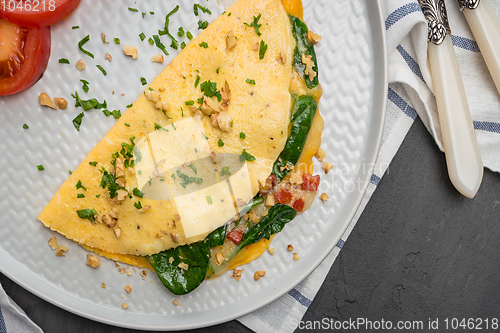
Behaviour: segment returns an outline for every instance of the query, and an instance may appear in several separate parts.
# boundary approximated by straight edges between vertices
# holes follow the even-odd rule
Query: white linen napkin
[[[427,24],[417,0],[380,0],[385,27],[388,59],[388,78],[389,82],[387,112],[381,146],[374,173],[360,206],[346,231],[337,245],[320,266],[296,287],[287,294],[265,307],[238,319],[242,323],[256,332],[293,332],[317,293],[332,265],[387,168],[417,116],[421,118],[426,127],[434,138],[437,145],[442,150],[442,141],[435,100],[427,57]],[[498,173],[500,168],[500,98],[477,45],[456,0],[447,0],[446,2],[452,34],[452,39],[457,56],[483,160],[484,166]],[[490,0],[497,16],[500,16],[500,0]]]
[[[242,324],[259,333],[293,332],[317,293],[332,265],[364,209],[414,121],[419,116],[441,149],[441,135],[436,104],[427,59],[427,25],[417,0],[381,0],[387,43],[389,85],[387,111],[381,147],[373,175],[362,202],[344,235],[323,263],[301,283],[279,299],[256,311],[238,319]],[[496,172],[500,171],[500,151],[497,147],[500,143],[500,98],[477,46],[464,17],[458,8],[458,2],[454,1],[446,1],[453,40],[483,160],[484,166]],[[6,294],[0,286],[0,333],[31,332],[42,332]],[[500,17],[500,0],[491,0],[495,13]]]

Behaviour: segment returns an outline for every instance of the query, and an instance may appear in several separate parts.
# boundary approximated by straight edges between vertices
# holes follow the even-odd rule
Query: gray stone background
[[[491,332],[500,330],[486,330],[484,319],[500,318],[500,241],[500,194],[500,175],[485,169],[483,182],[475,199],[471,200],[460,195],[453,187],[448,177],[444,155],[437,147],[418,117],[401,147],[331,269],[323,285],[303,319],[309,321],[331,318],[338,320],[365,318],[374,321],[386,320],[421,321],[426,325],[419,332],[445,332],[445,319],[483,318],[482,332]],[[7,294],[23,308],[30,318],[47,333],[86,332],[139,332],[97,323],[65,311],[33,295],[0,274],[0,281]],[[251,332],[236,320],[213,327],[197,330],[197,332]],[[439,330],[428,330],[429,319],[439,319]],[[448,331],[475,331],[461,328],[454,330],[450,326]],[[335,332],[349,332],[352,330],[341,330]],[[416,330],[401,330],[408,333]]]

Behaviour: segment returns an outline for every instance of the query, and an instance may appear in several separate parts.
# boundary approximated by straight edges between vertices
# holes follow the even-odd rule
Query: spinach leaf
[[[297,97],[293,108],[291,120],[293,122],[290,135],[283,150],[280,154],[278,160],[274,163],[273,172],[276,176],[278,181],[285,177],[289,171],[286,166],[288,164],[295,165],[301,154],[307,138],[307,136],[317,109],[317,103],[312,96],[308,95]]]
[[[226,235],[227,224],[225,224],[212,232],[208,237],[209,239],[210,237],[210,247],[220,246],[224,244],[225,237]]]
[[[154,269],[162,282],[168,290],[177,295],[187,294],[197,288],[204,280],[206,276],[208,268],[210,251],[210,237],[206,237],[205,240],[189,245],[180,246],[174,249],[167,250],[150,256],[149,260]],[[183,263],[189,266],[186,269],[181,268]],[[181,267],[177,266],[181,263]]]
[[[278,204],[269,209],[268,214],[260,220],[260,222],[247,232],[238,246],[239,250],[246,246],[257,242],[264,238],[269,239],[271,235],[278,233],[284,228],[285,224],[293,220],[297,214],[295,210],[287,205]]]
[[[311,56],[311,59],[314,63],[313,70],[318,74],[318,69],[316,53],[315,54],[314,46],[307,41],[307,37],[308,29],[305,23],[301,21],[298,17],[290,16],[291,23],[292,27],[292,32],[296,41],[297,46],[294,53],[294,67],[297,72],[302,75],[309,89],[313,88],[319,85],[318,75],[312,80],[305,74],[305,70],[306,66],[302,62],[302,55]]]

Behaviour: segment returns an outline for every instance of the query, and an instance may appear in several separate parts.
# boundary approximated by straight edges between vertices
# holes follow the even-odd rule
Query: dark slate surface
[[[418,118],[400,149],[330,271],[321,289],[303,319],[305,328],[307,321],[338,320],[355,321],[359,318],[366,318],[371,321],[422,321],[425,330],[393,330],[405,332],[428,332],[429,318],[439,320],[438,331],[444,331],[447,317],[450,331],[467,331],[463,329],[451,330],[452,318],[483,318],[481,326],[487,333],[485,319],[500,318],[500,255],[498,239],[500,235],[500,175],[486,170],[481,188],[474,201],[463,197],[454,189],[448,178],[444,155],[438,149]],[[0,274],[0,282],[6,291],[45,332],[66,333],[70,327],[72,332],[137,332],[97,323],[62,310],[31,294]],[[250,331],[237,322],[231,322],[197,331],[210,332],[245,332]],[[370,331],[365,326],[361,326],[359,331]],[[349,333],[353,329],[335,330]]]

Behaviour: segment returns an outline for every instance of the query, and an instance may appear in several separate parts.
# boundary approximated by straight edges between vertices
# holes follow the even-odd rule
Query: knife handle
[[[469,9],[465,8],[463,11],[473,34],[476,40],[499,93],[500,93],[500,22],[496,16],[488,0],[480,0],[475,9]]]
[[[473,198],[477,192],[481,183],[483,174],[483,165],[466,97],[464,88],[450,35],[448,33],[443,42],[437,46],[433,43],[428,43],[428,53],[432,78],[437,104],[444,148],[450,179],[458,191],[468,198]]]

